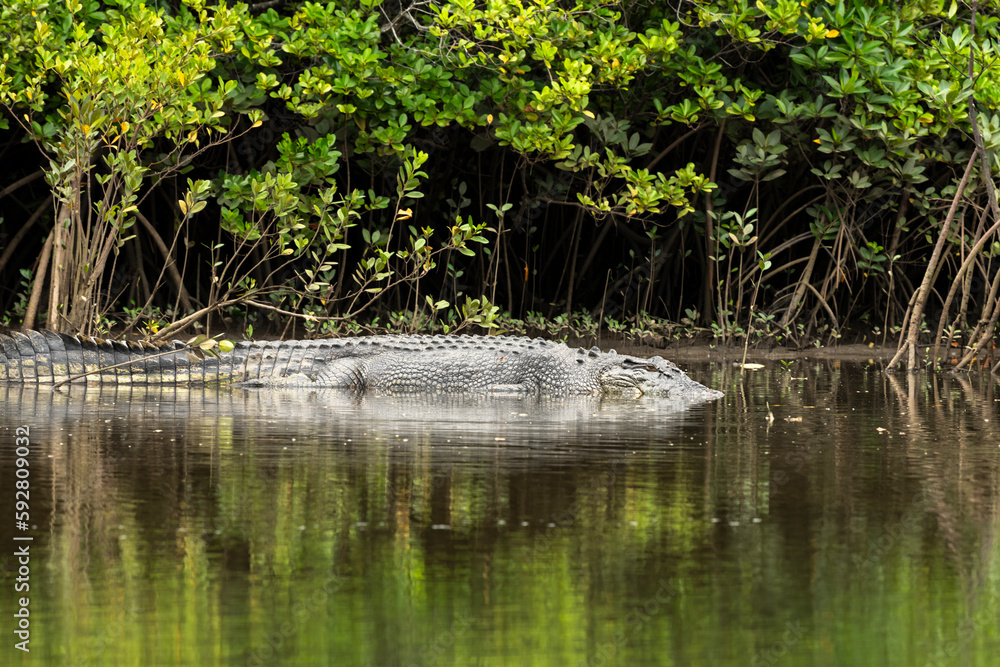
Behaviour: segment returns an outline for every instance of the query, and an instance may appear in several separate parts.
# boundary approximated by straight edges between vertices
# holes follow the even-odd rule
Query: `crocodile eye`
[[[653,373],[658,372],[659,369],[654,365],[649,364],[645,368],[646,370]]]

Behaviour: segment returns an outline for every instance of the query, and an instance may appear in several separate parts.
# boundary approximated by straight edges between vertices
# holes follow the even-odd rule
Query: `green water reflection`
[[[1000,457],[996,382],[988,377],[886,376],[874,368],[825,362],[740,376],[727,366],[693,368],[692,375],[728,392],[721,402],[696,407],[588,401],[347,399],[325,394],[227,391],[75,391],[0,387],[0,480],[5,511],[13,506],[13,428],[32,426],[31,655],[13,649],[13,622],[5,621],[4,665],[994,665],[1000,650],[1000,560],[997,542]],[[15,563],[7,557],[0,596],[0,618],[13,618]],[[0,520],[0,545],[12,553],[13,525]]]

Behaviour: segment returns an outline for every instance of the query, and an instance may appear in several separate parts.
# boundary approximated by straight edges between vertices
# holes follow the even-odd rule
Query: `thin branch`
[[[34,225],[41,216],[51,205],[52,199],[50,194],[29,218],[25,224],[18,230],[10,240],[2,255],[0,255],[0,272],[2,272],[7,263],[22,240],[27,233]]]
[[[22,178],[8,186],[0,190],[0,199],[33,181],[44,176],[44,171],[40,169]]]
[[[136,217],[145,228],[162,255],[164,259],[164,266],[152,291],[155,292],[161,280],[164,271],[169,272],[177,290],[181,301],[186,311],[194,310],[181,276],[177,268],[175,260],[172,255],[172,248],[168,249],[164,241],[149,220],[139,211],[135,209],[134,213]]]
[[[172,323],[151,336],[149,340],[160,340],[166,337],[167,335],[183,329],[204,315],[223,308],[243,302],[245,299],[239,298],[235,298],[219,302],[205,307],[179,320]]]

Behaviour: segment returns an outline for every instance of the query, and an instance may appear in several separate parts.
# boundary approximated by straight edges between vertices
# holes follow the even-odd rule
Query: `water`
[[[0,593],[1,662],[12,665],[857,665],[994,665],[1000,649],[1000,551],[997,544],[1000,443],[997,384],[988,376],[886,376],[874,367],[826,361],[741,375],[728,366],[690,367],[691,375],[728,393],[723,401],[695,407],[649,402],[349,398],[328,393],[115,389],[58,391],[0,385],[0,544],[5,555]],[[13,649],[17,604],[14,530],[14,428],[31,427],[30,655]]]

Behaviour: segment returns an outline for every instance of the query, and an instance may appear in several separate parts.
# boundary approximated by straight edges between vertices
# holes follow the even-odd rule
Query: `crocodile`
[[[706,402],[722,397],[722,393],[697,383],[672,363],[660,357],[642,358],[594,348],[584,349],[542,339],[510,336],[384,335],[334,339],[255,342],[241,341],[230,351],[210,356],[179,341],[161,342],[109,340],[43,331],[0,334],[0,382],[50,384],[73,383],[195,386],[202,385],[228,385],[246,387],[344,388],[357,392],[416,394],[510,393],[550,396],[587,395],[635,397],[654,396]]]

